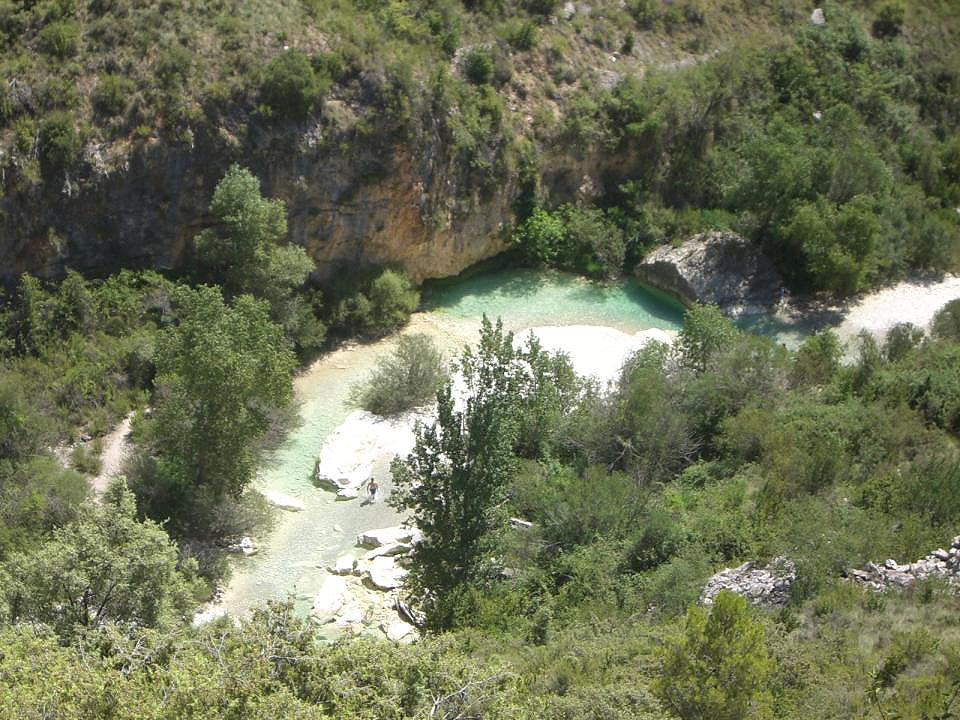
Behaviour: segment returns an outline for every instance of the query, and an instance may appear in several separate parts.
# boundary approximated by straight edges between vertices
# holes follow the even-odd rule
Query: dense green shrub
[[[722,592],[716,598],[709,614],[699,607],[690,608],[686,617],[683,636],[678,643],[668,650],[656,688],[657,693],[664,705],[683,720],[699,720],[706,717],[727,720],[744,720],[751,717],[762,717],[770,704],[769,683],[774,667],[767,648],[763,626],[751,617],[746,601],[742,597]]]
[[[78,52],[81,33],[81,26],[73,20],[59,20],[50,23],[42,29],[38,35],[38,39],[43,50],[48,53],[62,59],[74,56]]]
[[[101,77],[94,92],[92,99],[96,110],[108,116],[117,116],[123,114],[134,90],[133,82],[128,78],[112,74],[108,74]]]
[[[266,104],[279,117],[297,121],[306,119],[314,110],[316,106],[329,87],[329,79],[322,74],[318,74],[304,53],[295,49],[284,51],[278,55],[266,66],[260,88],[261,96]]]
[[[469,52],[464,59],[464,72],[467,79],[475,85],[483,85],[488,84],[493,80],[494,72],[494,62],[492,54],[487,50],[482,48],[478,48]]]
[[[933,337],[939,339],[947,340],[955,342],[960,341],[960,298],[949,302],[940,309],[935,315],[931,323],[930,332]]]
[[[58,171],[69,167],[77,161],[81,142],[80,136],[76,128],[74,118],[67,112],[55,112],[48,116],[41,125],[38,135],[38,150],[42,166],[49,171]]]
[[[899,2],[887,2],[879,7],[876,19],[874,21],[872,27],[873,34],[877,37],[882,38],[894,38],[900,35],[905,17],[905,7]]]
[[[448,377],[443,355],[429,336],[421,334],[402,335],[392,353],[380,359],[377,366],[367,379],[351,388],[351,399],[358,405],[369,412],[383,416],[391,415],[408,410],[427,403],[434,399],[438,390]]]

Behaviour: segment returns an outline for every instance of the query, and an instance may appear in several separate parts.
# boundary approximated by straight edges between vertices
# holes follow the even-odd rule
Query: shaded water
[[[380,356],[390,351],[396,341],[395,336],[373,344],[352,344],[323,357],[294,381],[302,422],[260,470],[258,486],[283,493],[304,502],[305,512],[279,511],[274,530],[259,539],[260,551],[256,556],[234,560],[234,574],[223,600],[226,611],[240,614],[269,599],[294,595],[298,608],[305,610],[327,572],[326,568],[341,554],[361,552],[355,547],[358,532],[400,523],[400,517],[382,501],[362,506],[361,500],[337,501],[333,493],[314,486],[311,479],[313,463],[325,439],[343,422],[352,409],[348,403],[350,385],[366,377]],[[434,292],[425,304],[426,311],[415,315],[404,332],[428,333],[452,357],[464,344],[475,342],[482,315],[502,317],[506,328],[515,331],[543,325],[594,325],[611,327],[631,334],[651,328],[679,330],[683,308],[631,281],[616,285],[605,285],[561,273],[524,270],[507,270],[482,275]],[[388,457],[378,458],[373,472],[387,495],[390,491]]]

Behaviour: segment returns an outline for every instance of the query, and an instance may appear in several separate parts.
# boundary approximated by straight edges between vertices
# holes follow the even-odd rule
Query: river
[[[293,596],[298,610],[306,611],[314,594],[329,573],[326,569],[339,555],[356,551],[356,535],[365,530],[399,524],[400,518],[384,501],[363,505],[360,500],[338,501],[334,493],[314,486],[311,477],[314,461],[325,441],[343,424],[353,410],[348,403],[350,386],[367,376],[380,356],[392,350],[396,336],[375,343],[349,344],[321,358],[294,380],[301,422],[260,470],[257,483],[261,490],[288,495],[304,505],[304,511],[278,511],[275,527],[259,539],[259,552],[254,556],[237,558],[220,607],[229,614],[240,615],[267,600]],[[653,329],[676,331],[681,325],[682,307],[632,281],[610,286],[561,273],[524,270],[508,270],[484,274],[432,293],[424,304],[427,309],[414,315],[403,333],[427,333],[452,357],[466,344],[475,342],[482,315],[502,318],[506,329],[518,332],[530,328],[543,328],[548,347],[569,350],[579,369],[608,375],[635,340],[634,334]],[[389,452],[373,452],[373,472],[389,494]]]

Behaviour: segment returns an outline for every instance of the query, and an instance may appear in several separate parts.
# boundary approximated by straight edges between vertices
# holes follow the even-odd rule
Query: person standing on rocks
[[[376,500],[377,494],[379,489],[379,485],[375,478],[371,477],[368,483],[368,499],[367,504],[372,503]]]

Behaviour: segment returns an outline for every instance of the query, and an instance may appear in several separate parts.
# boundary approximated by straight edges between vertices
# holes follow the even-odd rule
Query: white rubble
[[[701,595],[701,603],[708,605],[712,604],[717,594],[724,591],[743,596],[754,605],[784,605],[788,602],[790,586],[796,578],[796,569],[794,563],[787,557],[778,557],[765,567],[760,568],[754,567],[754,563],[747,562],[736,568],[727,568],[713,575],[708,581]]]

